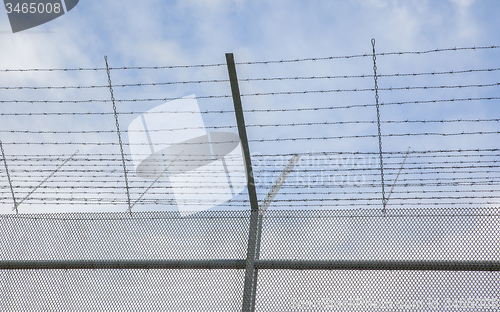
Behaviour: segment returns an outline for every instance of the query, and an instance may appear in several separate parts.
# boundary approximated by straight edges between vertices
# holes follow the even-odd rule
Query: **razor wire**
[[[364,54],[358,54],[342,56],[317,57],[290,59],[284,60],[262,61],[237,62],[236,65],[277,64],[317,61],[340,59],[347,59],[372,57],[372,54],[366,53]],[[441,52],[474,50],[472,51],[498,49],[500,46],[493,45],[489,46],[482,46],[446,48],[417,51],[384,52],[375,54],[378,56],[403,55],[410,54],[417,55]],[[164,69],[187,68],[219,67],[226,66],[226,63],[215,63],[213,64],[181,65],[159,66],[141,66],[119,67],[109,67],[109,70],[123,70]],[[107,67],[89,67],[85,68],[81,67],[82,68],[43,68],[21,69],[2,69],[0,72],[26,72],[75,71],[105,71]]]

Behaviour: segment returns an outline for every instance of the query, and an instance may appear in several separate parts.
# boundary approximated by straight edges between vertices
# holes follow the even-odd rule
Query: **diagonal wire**
[[[110,91],[112,104],[113,104],[113,108],[115,120],[119,142],[122,159],[122,162],[124,173],[126,188],[127,199],[128,207],[128,211],[131,215],[131,210],[132,206],[131,205],[129,188],[128,181],[127,172],[123,147],[119,125],[118,116],[114,97],[113,92],[112,84],[111,80],[109,67],[108,65],[107,56],[104,56],[105,60],[107,72]]]
[[[373,37],[371,40],[373,51],[373,58],[374,84],[376,104],[377,116],[378,135],[379,147],[380,167],[381,177],[382,197],[383,211],[385,215],[386,209],[386,205],[384,185],[383,159],[382,151],[381,128],[380,120],[379,99],[378,93],[377,74],[376,58],[375,47],[375,40]]]
[[[389,193],[385,202],[385,204],[387,204],[396,184],[400,174],[402,170],[407,159],[408,155],[410,151],[410,147],[409,147],[405,157],[402,164],[396,177],[393,185]]]
[[[4,150],[3,147],[2,141],[0,139],[0,147],[2,154],[4,164],[6,171],[7,176],[11,192],[14,204],[13,210],[15,210],[17,214],[18,212],[17,205],[14,191],[11,180],[8,168]]]
[[[79,151],[78,149],[74,154],[65,161],[59,166],[47,177],[41,182],[32,190],[17,204],[16,210],[17,212],[17,207],[20,205],[32,194],[42,185],[50,178],[62,167],[74,157]]]
[[[142,198],[153,186],[165,173],[168,169],[180,156],[184,151],[181,151],[177,156],[163,171],[151,184],[139,197],[132,205],[131,208],[133,208]]]

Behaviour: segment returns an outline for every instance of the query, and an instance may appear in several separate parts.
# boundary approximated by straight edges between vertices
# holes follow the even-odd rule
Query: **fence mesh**
[[[273,210],[264,215],[260,260],[413,260],[500,261],[499,208],[480,209],[389,210],[385,215],[379,210]],[[64,214],[5,216],[0,219],[1,260],[85,260],[245,259],[248,234],[249,212],[206,212],[182,218],[175,212],[152,213]],[[176,269],[90,270],[1,270],[2,310],[162,310],[185,311],[234,311],[241,308],[244,269]],[[499,272],[451,272],[368,270],[275,270],[259,269],[256,305],[256,311],[323,311],[336,310],[357,311],[402,309],[420,311],[444,308],[463,309],[492,309],[498,306]]]

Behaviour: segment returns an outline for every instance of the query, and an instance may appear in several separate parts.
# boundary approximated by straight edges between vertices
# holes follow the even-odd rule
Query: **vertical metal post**
[[[256,249],[257,228],[259,216],[259,211],[258,202],[252,168],[248,142],[245,125],[243,112],[234,59],[233,53],[226,53],[226,58],[236,118],[239,135],[242,146],[247,180],[247,184],[251,209],[246,265],[242,311],[246,312],[251,310],[252,297],[256,295],[252,291],[254,288],[254,279],[255,269],[254,265]]]

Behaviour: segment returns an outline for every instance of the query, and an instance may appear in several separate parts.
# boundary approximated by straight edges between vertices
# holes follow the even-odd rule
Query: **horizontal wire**
[[[352,199],[338,200],[321,199],[315,200],[316,204],[310,204],[312,200],[295,201],[297,200],[278,200],[272,203],[271,207],[310,207],[321,208],[325,203],[330,207],[341,207],[362,205],[365,206],[380,206],[380,198],[374,198],[370,199],[364,199],[350,200]],[[95,205],[122,205],[126,204],[126,199],[110,199],[86,197],[84,198],[42,198],[32,197],[31,201],[27,201],[22,205],[45,205],[54,203],[72,205],[86,205],[90,204]],[[447,199],[464,200],[478,199],[474,197],[462,196],[464,197],[449,198],[433,197],[425,198],[415,197],[410,200],[427,200],[428,202],[405,202],[395,203],[397,198],[387,203],[390,206],[398,206],[402,205],[407,206],[411,205],[415,206],[430,205],[434,207],[447,206],[455,208],[454,205],[494,205],[499,203],[492,201],[464,201],[460,202],[456,201],[443,201]],[[176,201],[172,199],[140,199],[137,204],[148,204],[176,206]],[[249,208],[248,200],[243,200],[239,202],[230,201],[219,207],[245,207]],[[213,205],[202,203],[190,202],[191,205],[195,205],[209,207]],[[496,197],[486,197],[481,199],[499,199]],[[0,198],[0,204],[8,204],[8,202],[2,202],[3,198]],[[430,202],[433,200],[438,200],[440,201]],[[295,204],[303,202],[306,204]]]
[[[498,168],[498,166],[480,166],[491,170],[480,170],[472,165],[473,166],[451,167],[442,167],[438,168],[434,167],[428,167],[422,168],[417,172],[409,171],[407,169],[405,175],[427,175],[439,173],[442,174],[452,174],[456,175],[461,174],[498,174],[500,171],[491,169]],[[80,179],[85,178],[122,178],[121,171],[117,170],[102,171],[94,170],[79,170],[78,172],[88,173],[88,175],[74,174],[70,175],[66,171],[66,175],[58,174],[52,181],[57,180],[57,178],[76,178]],[[340,168],[342,169],[320,170],[310,170],[300,171],[306,173],[315,172],[363,172],[363,175],[368,176],[376,176],[376,169],[370,168],[353,169],[347,168]],[[35,175],[41,171],[37,170],[35,171],[25,170],[14,170],[17,174],[15,175],[16,181],[23,182],[17,179],[29,177],[30,178],[43,178],[45,175]],[[396,172],[400,169],[395,167],[388,169],[388,176],[396,175]],[[103,182],[121,182],[124,180],[120,179],[115,181],[105,180]],[[96,174],[104,172],[115,173],[119,175],[103,174]],[[281,172],[280,170],[274,170],[270,173],[276,173]],[[256,173],[265,172],[270,172],[266,171],[255,170]],[[270,176],[256,176],[259,178],[266,178]],[[26,182],[37,182],[32,180],[23,180]],[[127,170],[128,173],[134,173],[134,170]],[[196,175],[187,175],[188,178]],[[29,173],[29,175],[24,175],[21,173]],[[475,170],[465,170],[463,169],[477,169]],[[437,168],[441,171],[436,172]],[[100,181],[93,180],[97,183]],[[300,172],[296,170],[296,174]],[[156,175],[155,171],[152,175]],[[145,183],[145,180],[140,180]],[[47,172],[51,172],[49,169]],[[162,183],[161,181],[156,183]]]
[[[460,161],[451,162],[447,161],[407,162],[404,168],[408,170],[443,169],[486,168],[498,168],[500,165],[500,160],[492,160]],[[331,171],[338,171],[351,170],[356,171],[375,170],[379,170],[375,164],[363,162],[344,162],[344,161],[326,164],[326,159],[324,163],[312,163],[300,164],[295,167],[294,171],[298,172]],[[86,161],[83,163],[68,163],[64,168],[78,167],[81,172],[89,171],[90,172],[100,170],[114,171],[113,167],[120,167],[120,164],[108,164],[104,165],[99,163],[90,164]],[[19,164],[14,162],[9,164],[9,167],[13,167],[12,172],[30,172],[34,171],[41,172],[49,172],[53,170],[47,164],[31,164],[27,165],[24,163]],[[278,161],[279,165],[273,164],[268,164],[261,166],[257,165],[254,170],[256,173],[261,172],[282,172],[282,162]],[[387,166],[387,170],[399,170],[401,164],[397,162],[384,162]],[[207,165],[214,160],[210,156],[202,159],[192,160],[194,167],[201,161]],[[241,168],[233,172],[244,172],[242,165],[238,164],[226,164],[226,168]],[[151,165],[151,170],[141,169],[141,172],[155,172],[156,165],[164,166],[162,161]],[[78,169],[62,169],[58,172],[71,172]],[[85,167],[92,167],[97,169],[85,169]],[[28,167],[30,169],[16,169]],[[173,168],[170,172],[177,172]],[[205,172],[212,172],[210,168]],[[56,167],[56,163],[51,166]],[[48,168],[46,169],[38,169],[40,168]]]
[[[255,78],[243,78],[237,80],[240,82],[267,81],[283,81],[292,80],[292,81],[303,80],[340,79],[361,78],[373,78],[373,74],[363,74],[359,75],[346,75],[324,76],[309,76],[287,77]],[[500,70],[500,68],[488,68],[486,69],[474,69],[455,71],[429,72],[411,73],[379,74],[377,74],[377,77],[396,77],[433,75],[449,75],[479,72],[492,72]],[[227,79],[214,79],[212,80],[178,81],[166,82],[141,83],[127,84],[117,84],[112,86],[115,88],[133,87],[152,86],[157,86],[181,84],[191,84],[214,83],[225,83],[230,81]],[[92,85],[88,86],[30,86],[0,87],[0,90],[34,90],[67,89],[84,89],[105,88],[109,88],[109,85]]]
[[[467,157],[495,157],[500,155],[494,154],[470,154],[473,153],[495,153],[500,152],[500,148],[495,148],[481,149],[460,149],[438,150],[412,150],[410,153],[410,158],[444,158]],[[379,155],[375,152],[363,152],[359,151],[355,152],[349,151],[344,152],[340,151],[332,151],[310,152],[281,153],[273,154],[253,154],[251,158],[289,157],[296,154],[302,157],[337,155],[360,156],[371,155]],[[35,161],[63,161],[67,159],[67,154],[46,154],[26,155],[13,154],[6,158],[13,161],[24,161],[28,160]],[[118,161],[117,157],[121,156],[120,154],[106,153],[79,153],[79,156],[86,157],[85,161],[91,160],[98,161]],[[384,158],[401,158],[406,156],[407,151],[383,151]],[[135,154],[138,156],[150,156],[150,154]],[[127,162],[132,162],[132,159],[126,159]],[[166,153],[166,156],[176,155]],[[111,156],[115,158],[101,158]],[[184,156],[196,156],[187,154]],[[87,157],[100,157],[98,158],[89,158]]]
[[[289,127],[304,126],[327,125],[363,124],[376,124],[375,119],[370,121],[345,121],[327,122],[329,121],[321,122],[307,122],[299,123],[301,122],[273,124],[249,124],[245,127],[256,127],[260,128],[267,127]],[[396,120],[380,121],[381,123],[386,124],[413,123],[457,123],[466,122],[470,123],[489,122],[500,122],[500,118],[488,119],[464,119],[460,118],[458,119],[424,120]],[[49,131],[13,130],[0,130],[0,133],[13,133],[36,134],[88,134],[111,133],[116,133],[116,130],[91,130],[69,131]],[[185,130],[206,129],[233,129],[238,127],[235,125],[228,125],[224,126],[210,126],[188,127],[165,129],[148,129],[148,132],[168,132]],[[141,133],[146,132],[143,130],[122,130],[121,133]]]
[[[493,182],[500,178],[500,170],[482,170],[485,169],[495,169],[500,168],[500,166],[481,166],[478,171],[466,170],[463,169],[475,169],[474,166],[457,167],[429,167],[420,169],[406,168],[405,173],[400,181],[446,181],[475,180],[487,180]],[[99,183],[120,182],[121,172],[117,170],[66,170],[53,177],[50,181],[46,182],[46,187],[53,187],[50,183],[58,183],[71,181],[73,182],[90,183],[82,179],[92,179],[92,182]],[[378,181],[376,172],[373,168],[367,169],[345,169],[295,170],[291,176],[297,179],[308,178],[314,178],[343,177],[347,176],[356,177],[365,177],[365,181]],[[13,176],[16,183],[35,183],[44,176],[40,171],[20,170],[12,170],[17,174]],[[182,175],[183,181],[178,176],[176,183],[184,182],[187,185],[207,184],[203,181],[199,181],[202,173],[213,173],[213,171],[202,172],[198,173],[190,173]],[[271,180],[275,179],[280,170],[276,170],[272,172],[266,171],[256,171],[256,179],[261,183],[267,184]],[[139,177],[131,177],[131,183],[148,183],[150,180]],[[428,171],[434,171],[433,174],[448,174],[452,177],[445,177],[437,176],[429,178],[425,178],[422,176],[428,176],[433,173]],[[244,179],[245,175],[243,169],[232,176]],[[164,181],[157,181],[157,184],[167,183],[168,178]],[[391,177],[397,174],[393,172],[387,175]],[[177,171],[172,171],[170,175],[176,175]],[[479,174],[493,174],[497,174],[494,176],[490,175],[486,176]],[[367,180],[366,177],[375,177],[375,179]],[[104,187],[94,185],[89,185],[89,187]],[[24,175],[23,173],[38,173],[34,174]],[[111,188],[122,188],[115,186],[108,186]],[[51,170],[43,170],[43,172],[51,172]],[[153,177],[159,175],[152,172]],[[349,175],[343,175],[340,173],[349,173]],[[97,180],[97,178],[106,178],[103,180]],[[473,176],[470,174],[476,174],[481,176]],[[7,188],[6,184],[0,188]],[[72,186],[65,186],[62,188],[69,188]],[[400,168],[391,168],[395,171]],[[226,185],[224,180],[221,185]],[[220,182],[212,182],[216,185]],[[469,175],[465,177],[458,175]],[[260,172],[267,173],[261,175]],[[115,173],[119,175],[110,175]],[[312,175],[303,175],[308,173]],[[266,182],[260,182],[262,179]],[[104,175],[101,173],[109,173]]]
[[[278,206],[282,203],[297,203],[306,202],[310,206],[311,203],[334,203],[338,204],[344,202],[354,203],[359,202],[367,203],[379,201],[379,198],[362,198],[351,197],[347,198],[306,198],[284,199],[277,199],[273,200],[273,206],[277,205]],[[488,195],[461,195],[453,196],[449,195],[445,197],[439,196],[431,196],[393,197],[391,202],[400,201],[404,203],[410,201],[423,201],[440,200],[444,199],[449,200],[479,200],[500,199],[500,196]],[[39,201],[42,202],[50,201],[59,203],[63,202],[90,202],[94,201],[107,203],[120,202],[124,200],[117,198],[93,198],[85,197],[81,198],[37,197],[31,197],[26,203]],[[142,198],[137,202],[148,203],[158,202],[167,203],[171,205],[175,205],[179,202],[194,205],[206,206],[219,204],[218,200],[197,199],[188,200],[160,199]],[[237,200],[239,199],[233,199],[227,203],[231,205],[247,205],[250,201],[247,199]],[[0,203],[8,198],[0,198]],[[88,193],[85,195],[94,195],[96,194]]]
[[[348,196],[357,195],[368,195],[370,194],[379,195],[380,192],[374,191],[364,190],[362,191],[339,191],[317,192],[280,192],[280,196],[296,196],[339,195],[344,195]],[[393,191],[394,194],[438,194],[461,193],[465,193],[464,191],[454,190],[413,190],[397,191]],[[66,192],[62,191],[50,192],[52,191],[44,191],[43,194],[53,194],[57,195],[66,194],[80,194],[87,195],[91,194],[96,195],[121,195],[123,193],[102,191],[97,192],[81,191]],[[182,195],[225,195],[225,192],[217,192],[214,191],[210,192],[182,192]],[[493,193],[493,190],[473,190],[467,191],[467,193]],[[151,197],[153,195],[165,195],[165,192],[156,192],[152,191],[147,193],[147,196]],[[8,192],[0,192],[0,194],[6,193],[2,199],[8,199]],[[140,192],[132,192],[131,195],[143,195],[142,191]],[[267,194],[263,189],[258,195],[263,196]],[[442,194],[441,198],[446,198],[448,197]]]
[[[272,142],[295,141],[331,140],[334,139],[347,139],[370,138],[378,137],[375,134],[371,135],[367,134],[365,135],[333,136],[323,137],[308,137],[286,138],[264,139],[254,139],[248,140],[248,142],[257,143]],[[500,131],[476,131],[474,132],[444,133],[436,132],[410,133],[405,133],[397,134],[393,133],[389,134],[383,134],[382,137],[397,137],[420,136],[454,136],[477,135],[481,135],[500,134]],[[119,143],[114,142],[3,142],[4,145],[79,145],[102,146],[114,146]],[[209,144],[202,142],[181,142],[176,145],[204,145]],[[122,143],[126,146],[149,146],[149,143]],[[155,144],[164,145],[170,145],[174,143],[170,142],[158,142]],[[225,141],[217,143],[239,143],[239,141]]]
[[[308,167],[322,167],[322,166],[338,168],[339,167],[365,167],[370,165],[365,162],[360,163],[359,161],[355,163],[355,159],[345,161],[336,159],[322,159],[320,160],[311,162],[302,163],[296,166],[297,168]],[[72,162],[65,165],[65,168],[72,167],[121,167],[121,164],[113,163],[114,162],[119,162],[119,159],[107,159],[111,163],[102,164],[103,159],[90,160],[88,159],[72,159]],[[435,161],[411,161],[411,159],[405,163],[408,165],[423,165],[446,164],[475,164],[500,163],[500,160],[495,159],[491,160],[470,160],[451,161],[447,160]],[[283,160],[267,160],[268,163],[264,165],[265,169],[254,169],[253,171],[258,172],[263,170],[272,172],[282,170],[280,169],[269,169],[269,167],[280,167],[272,162],[280,164],[283,163]],[[33,169],[50,166],[50,164],[46,164],[47,161],[43,161],[38,159],[30,160],[36,164],[30,163],[29,167]],[[26,160],[10,159],[9,167],[26,167]],[[192,159],[193,162],[202,161],[212,161],[211,157]],[[385,161],[384,165],[395,165],[399,166],[401,162],[391,162]],[[240,167],[240,165],[235,165],[227,164],[227,168],[234,167]],[[326,162],[329,160],[336,160],[336,163]],[[57,164],[52,164],[55,168]],[[262,167],[258,165],[254,168]],[[392,167],[387,167],[389,171]],[[52,159],[49,161],[57,161]],[[191,161],[189,159],[185,161]]]
[[[448,199],[453,199],[457,200],[466,199],[500,199],[500,195],[454,195],[456,196],[449,195],[447,196],[424,196],[402,197],[394,197],[390,199],[395,200],[407,201],[414,200],[425,200]],[[357,197],[339,198],[323,198],[303,198],[283,199],[279,198],[272,201],[277,203],[282,202],[294,203],[301,202],[325,202],[360,201],[364,202],[377,201],[380,199],[376,197],[362,198]],[[78,197],[65,198],[55,197],[38,197],[34,196],[29,199],[31,202],[39,200],[42,201],[62,201],[66,200],[73,201],[82,200],[86,201],[92,199],[87,197],[78,198]],[[186,199],[179,202],[185,203],[198,204],[203,205],[217,203],[220,201],[216,199],[211,200],[205,199]],[[139,201],[161,201],[174,203],[177,201],[172,198],[172,199],[159,198],[153,199],[144,198]],[[121,200],[125,202],[125,199],[117,198],[94,198],[94,200],[105,201],[116,201]],[[249,203],[249,199],[232,199],[228,202],[235,203]],[[7,200],[9,197],[0,198],[0,200]],[[114,193],[113,195],[124,195],[120,193]],[[134,195],[139,195],[142,193],[139,192]],[[86,192],[87,196],[92,193]]]
[[[264,61],[242,62],[235,63],[239,65],[270,64],[281,63],[287,63],[311,61],[315,61],[339,59],[346,59],[368,57],[373,57],[372,53],[367,54],[358,54],[343,56],[317,57],[315,58],[301,58],[284,60]],[[418,51],[387,52],[377,53],[375,55],[380,56],[395,55],[416,54],[416,55],[450,51],[478,50],[493,49],[500,48],[500,46],[490,45],[492,46],[466,47],[461,47],[437,49]],[[109,70],[132,70],[155,69],[193,68],[213,67],[226,66],[226,63],[216,63],[214,64],[182,65],[162,66],[143,66],[121,67],[110,67]],[[1,69],[0,72],[29,72],[62,71],[103,71],[107,69],[104,67],[96,67],[92,68],[46,68],[18,69]]]
[[[98,177],[86,176],[60,176],[38,188],[57,189],[77,189],[81,188],[88,189],[123,189],[123,186],[97,185],[88,186],[88,182],[105,184],[114,183],[114,184],[123,182],[123,179],[116,180],[106,179],[108,180],[94,180]],[[481,176],[479,177],[421,178],[403,178],[397,185],[416,185],[421,186],[441,184],[445,186],[455,185],[457,183],[468,183],[465,185],[499,185],[498,177],[485,177]],[[300,176],[296,177],[295,183],[302,184],[308,183],[317,184],[321,187],[333,183],[337,187],[342,187],[336,182],[341,182],[349,185],[350,183],[357,187],[362,187],[380,186],[380,180],[376,178],[374,179],[366,179],[365,176],[373,176],[378,177],[374,174],[367,175],[357,175],[347,176],[348,180],[344,179],[346,176],[339,175],[344,180],[340,181],[335,180],[338,176],[326,175],[308,177]],[[220,186],[224,187],[228,186],[226,182],[214,182],[209,185],[205,182],[199,181],[193,181],[186,177],[185,181],[176,181],[177,184],[182,183],[174,188],[179,189],[191,189],[201,185],[205,188],[216,189]],[[86,183],[82,186],[53,186],[52,183],[63,183],[61,182]],[[130,184],[140,184],[140,186],[135,186],[130,188],[143,189],[146,184],[151,182],[144,180],[139,181],[131,180]],[[271,181],[267,182],[259,182],[264,177],[256,177],[260,180],[256,182],[259,189],[267,189]],[[172,188],[167,181],[159,181],[155,188],[168,189]],[[23,180],[17,179],[13,182],[20,183],[38,183],[39,179],[27,180]],[[294,189],[298,185],[286,185],[282,188]],[[14,188],[30,188],[32,186],[24,185],[19,185]],[[94,179],[90,181],[81,180],[82,178]],[[7,189],[7,186],[2,186],[1,189]],[[71,180],[67,178],[75,179],[79,178],[80,180]],[[388,182],[383,185],[388,185],[393,182]],[[334,177],[333,182],[329,177]],[[358,177],[364,178],[360,181]],[[104,177],[108,178],[114,177]]]
[[[457,149],[425,150],[411,150],[409,154],[410,158],[415,157],[432,157],[436,158],[441,157],[461,157],[464,155],[465,157],[484,156],[484,157],[497,156],[497,154],[473,154],[486,152],[491,153],[496,153],[500,152],[500,148],[473,148],[471,149],[463,148]],[[312,156],[319,155],[323,156],[330,155],[346,155],[350,156],[365,155],[378,155],[378,153],[373,151],[307,151],[305,152],[283,153],[265,154],[259,153],[251,154],[252,158],[258,158],[281,157],[291,156],[297,154],[300,156]],[[12,154],[11,156],[19,160],[41,158],[49,160],[54,159],[55,156],[59,160],[65,160],[69,154]],[[116,157],[121,156],[121,154],[115,153],[79,153],[75,159],[80,159],[77,157],[105,157],[111,156],[114,158],[107,158],[110,160],[116,160]],[[398,158],[405,157],[408,151],[382,151],[388,157]],[[139,154],[138,152],[137,156],[149,156],[149,153]],[[164,155],[175,155],[177,154],[166,154]],[[132,159],[125,159],[128,161],[132,161]],[[102,160],[101,158],[96,160]]]
[[[319,188],[320,189],[336,189],[341,188],[348,189],[351,191],[307,192],[301,192],[296,189],[302,188],[288,188],[279,193],[280,196],[329,195],[359,195],[368,196],[368,194],[380,194],[376,191],[369,191],[369,189],[377,189],[380,185],[373,183],[367,183],[369,186],[359,185],[351,187],[332,186]],[[59,195],[64,194],[89,194],[93,192],[101,194],[106,194],[123,195],[124,188],[97,188],[76,187],[72,188],[65,188],[61,189],[51,188],[45,188],[36,192],[38,193]],[[393,192],[402,194],[409,193],[420,193],[424,194],[431,193],[440,193],[444,194],[453,193],[496,193],[496,196],[500,196],[495,190],[484,190],[480,189],[462,190],[449,190],[431,189],[425,190],[420,189],[416,190],[397,191]],[[194,187],[186,187],[184,191],[180,192],[176,187],[176,193],[184,195],[228,195],[223,187],[219,188],[212,187],[210,192],[204,192]],[[149,191],[147,196],[156,195],[166,196],[165,188],[154,187]],[[132,188],[132,195],[137,194],[142,195],[147,186],[137,187]],[[3,189],[0,193],[4,195],[6,199],[12,200],[9,190]],[[20,191],[16,188],[18,196],[29,193],[29,188]],[[258,195],[263,196],[267,194],[267,188],[259,189]],[[407,183],[410,185],[421,187],[420,183]],[[405,187],[404,183],[396,185],[400,188]],[[477,184],[467,185],[468,186],[484,186]],[[122,192],[110,191],[107,190],[118,190]],[[487,186],[498,185],[498,183]],[[83,189],[85,191],[74,191]],[[292,192],[286,190],[297,190]],[[204,191],[209,188],[203,188]],[[304,189],[312,189],[307,187]],[[451,185],[445,185],[447,187]],[[67,191],[69,189],[72,191]]]
[[[273,109],[252,109],[242,110],[246,113],[258,113],[281,112],[293,112],[312,111],[331,110],[342,109],[361,108],[374,107],[376,104],[351,104],[353,105],[339,106],[318,107],[310,108],[295,108]],[[395,102],[379,103],[384,106],[395,105],[422,104],[429,104],[438,103],[474,101],[489,100],[500,100],[500,97],[480,97],[476,98],[458,98],[448,99],[432,100],[410,101]],[[54,113],[46,112],[39,113],[0,113],[0,116],[34,116],[57,115],[110,115],[114,112],[52,112]],[[234,114],[234,111],[230,110],[208,110],[199,112],[195,111],[158,111],[154,112],[142,111],[117,112],[118,115],[148,114],[183,113],[196,114],[200,113],[205,114],[218,114],[229,113]]]
[[[299,198],[277,199],[277,201],[307,201],[315,199],[311,195],[321,195],[321,199],[327,199],[323,195],[337,195],[335,198],[327,198],[332,201],[343,200],[374,200],[379,196],[370,196],[365,198],[351,197],[340,198],[338,195],[364,195],[368,196],[370,194],[380,195],[379,192],[366,190],[361,187],[356,187],[356,191],[309,192],[297,192],[293,193],[289,192],[280,195],[290,195],[303,197],[308,194],[307,198]],[[68,199],[59,197],[62,195],[69,195],[74,196],[75,194],[82,195],[96,194],[107,195],[117,195],[122,196],[124,200],[124,192],[115,192],[103,191],[99,192],[85,191],[74,191],[70,192],[60,191],[44,191],[37,195],[42,197],[30,197],[31,200],[56,199]],[[397,191],[393,193],[402,194],[434,194],[438,193],[443,194],[493,193],[495,192],[481,190],[461,191],[431,190],[433,191],[415,190]],[[433,199],[440,198],[446,199],[453,198],[458,199],[458,197],[469,198],[500,198],[498,194],[492,195],[469,195],[448,195],[432,196]],[[223,195],[226,193],[209,192],[202,192],[198,193],[188,192],[181,192],[182,195],[210,195],[219,194]],[[12,200],[8,192],[0,192],[5,197],[0,197],[0,200],[4,200],[8,202]],[[165,199],[165,193],[160,192],[158,193],[152,193],[148,195],[161,195],[163,198],[148,198],[151,199]],[[233,202],[248,202],[248,199],[232,199]],[[142,190],[138,189],[133,195],[143,195]],[[109,199],[119,200],[121,198],[113,197],[106,197]],[[381,186],[377,185],[373,185],[370,189],[374,189]],[[263,191],[258,194],[262,197],[266,194]],[[49,197],[45,194],[53,194],[57,197]],[[429,198],[429,196],[421,196],[420,199]],[[198,202],[202,202],[206,199],[199,199]],[[20,194],[25,194],[28,192],[20,192]],[[82,197],[71,197],[77,199]],[[400,199],[406,198],[402,196]],[[218,201],[216,198],[214,201]]]
[[[399,182],[423,181],[480,181],[494,183],[498,182],[500,170],[483,170],[473,171],[451,170],[437,171],[439,172],[406,173]],[[120,175],[105,175],[101,174],[81,175],[76,175],[62,174],[53,178],[44,185],[48,188],[72,188],[68,186],[51,185],[57,183],[83,183],[87,184],[89,188],[122,188],[117,186],[108,186],[100,184],[115,183],[120,183],[124,181]],[[327,180],[330,181],[339,178],[353,180],[363,179],[363,183],[373,181],[379,184],[379,176],[375,173],[353,173],[348,170],[344,173],[335,171],[327,172],[318,171],[320,174],[309,172],[296,172],[291,177],[297,181]],[[18,174],[13,177],[13,183],[21,188],[25,187],[30,188],[30,186],[19,184],[33,183],[37,183],[46,176],[40,175],[28,175]],[[198,181],[201,175],[190,175],[183,176],[184,180],[177,179],[175,183],[183,183],[182,188],[194,185],[204,185],[208,182],[202,181]],[[275,179],[277,175],[256,175],[258,186],[265,188]],[[430,176],[437,173],[442,175],[491,174],[496,174],[496,176],[446,177],[440,177],[424,178],[424,176]],[[152,181],[143,179],[137,180],[141,177],[133,177],[129,182],[134,185],[138,184],[143,185]],[[169,187],[162,185],[171,183],[166,180],[157,182],[158,187]],[[215,182],[211,185],[215,187],[220,184],[224,186],[226,182]],[[388,177],[393,177],[397,174],[393,173],[388,175]],[[241,174],[239,177],[243,179],[245,175]],[[0,188],[7,188],[6,184]],[[390,184],[393,182],[388,182],[385,184]],[[375,177],[372,179],[367,179],[371,177]],[[95,184],[88,185],[91,182]],[[289,186],[282,186],[286,188]]]
[[[245,94],[241,94],[242,97],[265,96],[290,95],[306,94],[327,93],[356,92],[361,92],[374,91],[374,88],[356,88],[352,89],[340,89],[318,90],[290,91],[253,93]],[[480,84],[458,85],[423,86],[390,87],[386,88],[378,88],[379,91],[415,90],[442,89],[451,89],[476,88],[500,86],[500,83],[493,83],[489,84]],[[0,103],[78,103],[99,103],[97,102],[107,103],[111,101],[107,99],[89,99],[87,100],[0,100]],[[177,100],[186,98],[143,98],[141,99],[115,99],[115,102],[140,102],[169,101]],[[228,98],[232,95],[210,95],[208,96],[197,96],[198,99]]]

